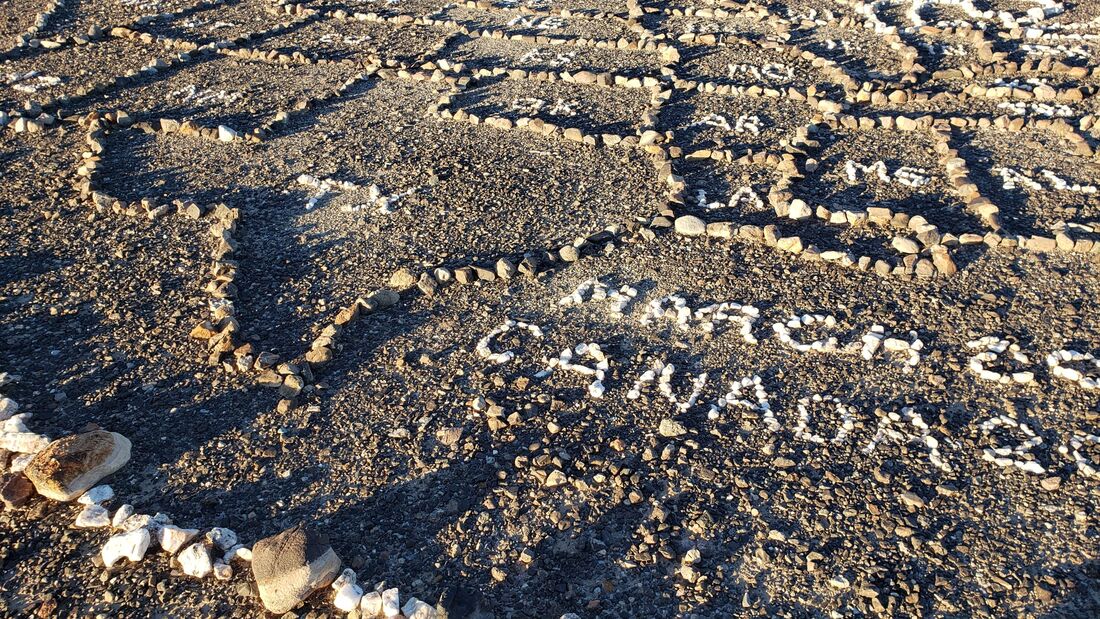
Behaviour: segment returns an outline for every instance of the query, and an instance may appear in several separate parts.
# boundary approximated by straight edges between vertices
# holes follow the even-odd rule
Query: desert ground
[[[304,617],[514,618],[680,617],[1100,617],[1100,3],[1096,0],[762,0],[479,0],[0,0],[0,553],[0,617]]]

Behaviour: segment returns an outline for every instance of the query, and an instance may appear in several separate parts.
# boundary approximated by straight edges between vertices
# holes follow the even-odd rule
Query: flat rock
[[[698,217],[690,215],[684,215],[676,219],[674,223],[674,227],[677,234],[693,237],[706,235],[706,225],[704,221]]]
[[[316,591],[330,585],[339,574],[341,562],[325,537],[314,532],[303,525],[299,525],[278,534],[261,540],[254,545],[252,567],[262,602],[269,612],[282,614],[290,611]]]
[[[35,456],[24,472],[41,495],[59,501],[70,501],[77,498],[105,477],[121,468],[130,459],[131,443],[127,438],[117,433],[99,430],[64,437],[52,442]]]

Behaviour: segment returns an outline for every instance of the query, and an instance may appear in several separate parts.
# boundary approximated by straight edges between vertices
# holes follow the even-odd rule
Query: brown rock
[[[6,474],[0,477],[0,500],[8,510],[17,509],[25,505],[34,494],[34,486],[31,482],[22,472]]]
[[[69,501],[78,497],[104,477],[118,470],[130,459],[131,442],[119,433],[97,430],[65,437],[52,442],[43,450],[39,452],[27,467],[25,473],[40,494],[57,501]]]
[[[261,600],[268,611],[277,614],[287,613],[316,591],[324,588],[334,581],[340,570],[341,562],[325,536],[318,534],[301,524],[278,534],[261,540],[254,545],[252,567]]]
[[[399,291],[410,289],[417,284],[418,279],[408,268],[402,268],[393,273],[389,281],[389,286]]]

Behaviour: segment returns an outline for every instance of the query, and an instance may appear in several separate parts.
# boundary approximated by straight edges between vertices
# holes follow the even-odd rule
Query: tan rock
[[[393,273],[389,281],[389,286],[399,291],[410,289],[417,284],[417,277],[407,268],[401,268]]]
[[[326,587],[335,580],[340,571],[341,561],[329,544],[327,539],[302,525],[298,525],[281,533],[258,541],[253,547],[252,567],[261,600],[269,612],[279,615],[287,613],[315,592]]]
[[[65,437],[52,442],[31,461],[25,472],[39,493],[49,498],[60,501],[69,501],[77,498],[103,478],[121,468],[130,458],[131,442],[119,433],[97,430]]]

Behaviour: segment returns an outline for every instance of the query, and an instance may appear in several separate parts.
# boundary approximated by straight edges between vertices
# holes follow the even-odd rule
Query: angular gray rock
[[[97,430],[68,436],[52,442],[34,457],[24,472],[34,485],[39,494],[56,501],[70,501],[77,498],[105,477],[121,468],[130,459],[131,443],[126,437],[114,432]]]
[[[253,547],[252,569],[257,583],[260,597],[267,610],[276,614],[283,614],[290,611],[316,591],[326,587],[334,581],[340,572],[341,562],[325,537],[300,524],[292,528],[257,542]]]

